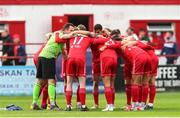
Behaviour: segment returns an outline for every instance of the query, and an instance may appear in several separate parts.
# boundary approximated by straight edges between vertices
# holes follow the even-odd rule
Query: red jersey
[[[108,38],[104,37],[97,37],[99,38],[94,38],[95,40],[94,39],[92,46],[91,44],[92,56],[92,61],[93,63],[100,62],[100,54],[101,52],[99,50],[100,47],[104,45],[105,42],[109,40]]]
[[[145,52],[144,51],[144,50],[136,46],[125,47],[127,48],[124,50],[121,49],[121,45],[122,46],[120,42],[118,41],[117,41],[113,44],[108,44],[110,43],[106,44],[108,46],[106,47],[113,48],[117,48],[115,49],[119,48],[121,52],[121,56],[126,60],[128,61],[129,59],[129,61],[133,59],[133,57],[135,57],[140,54]]]
[[[138,41],[137,46],[146,51],[150,50],[154,51],[154,48],[151,46],[140,41]]]
[[[105,50],[100,53],[100,57],[101,59],[105,57],[109,57],[117,59],[117,53],[115,49],[106,48]],[[113,41],[108,38],[107,39],[109,45],[114,45],[115,43],[115,41]],[[100,45],[99,48],[103,46],[105,45]]]
[[[130,60],[129,61],[133,59],[133,57],[135,57],[140,54],[144,53],[146,52],[142,49],[136,46],[130,46],[132,47],[127,47],[123,53],[124,56],[126,60]]]
[[[85,61],[86,51],[88,47],[93,41],[93,39],[88,37],[73,37],[75,38],[71,38],[69,41],[69,45],[70,47],[68,57],[79,58],[84,59]]]
[[[92,57],[92,62],[95,63],[100,62],[100,57],[99,44],[93,44],[92,46],[91,44]]]

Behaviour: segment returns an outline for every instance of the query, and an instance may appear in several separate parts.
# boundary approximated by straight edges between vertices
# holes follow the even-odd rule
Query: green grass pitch
[[[34,111],[30,110],[30,105],[32,101],[32,96],[0,96],[0,107],[4,107],[9,104],[15,104],[20,106],[25,110],[21,111],[0,111],[0,117],[180,117],[180,92],[166,92],[161,93],[157,93],[155,107],[153,111],[139,111],[127,112],[120,110],[120,106],[121,107],[125,105],[125,93],[120,93],[116,94],[115,107],[116,107],[115,111],[111,112],[102,112],[101,110],[105,107],[106,103],[105,99],[103,94],[100,95],[100,108],[96,110],[91,110],[87,112],[81,112],[76,109],[75,95],[74,94],[73,101],[73,109],[71,112],[61,111],[49,111],[45,110],[41,111]],[[66,101],[65,100],[64,95],[58,95],[57,97],[57,101],[59,106],[64,109]],[[93,104],[93,98],[91,94],[88,94],[86,98],[86,102],[88,107],[90,108]]]

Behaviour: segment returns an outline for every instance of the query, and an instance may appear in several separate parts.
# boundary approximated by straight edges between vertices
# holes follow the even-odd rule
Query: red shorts
[[[100,68],[100,62],[93,62],[92,65],[92,74],[95,75],[99,75],[101,71]]]
[[[101,73],[102,77],[107,76],[115,77],[117,72],[117,59],[109,57],[105,57],[101,59]]]
[[[142,75],[146,74],[151,73],[151,63],[149,57],[150,56],[146,53],[142,53],[137,55],[132,59],[131,63],[132,61],[131,65],[132,63],[132,74],[135,75],[139,75],[137,74]]]
[[[151,64],[151,74],[155,76],[157,75],[157,72],[159,60],[157,56],[158,55],[155,55],[154,51],[147,51],[148,55],[149,53]]]
[[[61,74],[60,74],[62,79],[66,79],[66,72],[67,60],[64,60],[62,57],[61,66]]]
[[[85,60],[84,60],[77,58],[70,58],[72,57],[68,58],[67,62],[67,66],[66,70],[67,76],[71,76],[75,77],[84,76],[85,78],[86,74],[86,65],[85,67],[86,63],[85,65]]]

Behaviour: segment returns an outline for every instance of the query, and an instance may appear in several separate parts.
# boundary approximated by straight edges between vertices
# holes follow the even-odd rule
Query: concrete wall
[[[8,6],[0,5],[0,20],[25,20],[26,22],[26,42],[28,43],[32,43],[43,42],[44,38],[44,34],[51,31],[51,17],[54,16],[62,16],[65,14],[94,14],[94,23],[101,23],[103,26],[111,28],[119,28],[124,34],[126,29],[129,25],[129,20],[136,19],[180,19],[180,5],[168,5],[170,6],[162,5],[155,5],[157,6],[151,5],[98,5],[46,5],[10,5]],[[29,53],[33,53],[37,50],[37,46],[32,49],[32,47],[28,46],[27,48],[27,52]]]

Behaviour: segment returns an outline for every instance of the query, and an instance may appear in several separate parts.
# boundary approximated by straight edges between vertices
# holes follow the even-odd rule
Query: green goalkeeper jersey
[[[39,57],[50,58],[57,58],[57,57],[62,51],[62,49],[64,45],[63,43],[57,43],[55,39],[56,39],[56,35],[54,32],[53,34],[46,44],[45,47],[44,47],[39,55]],[[59,35],[63,35],[63,33],[64,32],[60,31]]]

